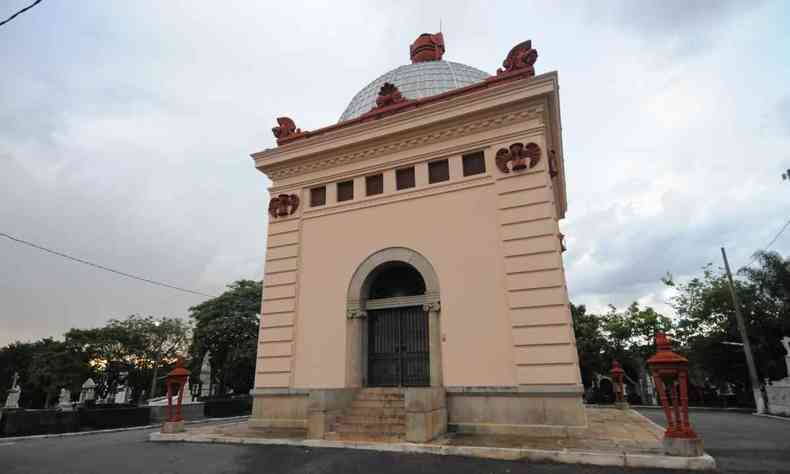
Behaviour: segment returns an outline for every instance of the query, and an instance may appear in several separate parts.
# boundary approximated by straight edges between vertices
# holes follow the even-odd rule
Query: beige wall
[[[441,289],[441,324],[443,340],[444,380],[446,385],[512,385],[515,381],[509,344],[510,336],[505,297],[501,285],[502,266],[495,213],[496,197],[491,181],[484,179],[481,185],[415,199],[402,200],[382,206],[373,206],[344,213],[306,219],[303,224],[300,312],[295,365],[295,387],[341,387],[345,379],[345,357],[346,299],[349,283],[358,265],[372,253],[390,247],[407,247],[425,256],[432,264],[438,276]]]
[[[339,129],[337,149],[332,149],[332,136],[324,136],[258,154],[259,168],[275,177],[274,193],[299,193],[303,205],[294,216],[270,221],[256,387],[334,388],[345,385],[346,301],[349,283],[356,268],[370,254],[389,247],[407,247],[425,256],[435,268],[440,283],[443,380],[446,386],[578,385],[580,381],[562,262],[557,218],[564,213],[562,177],[549,178],[547,149],[562,149],[555,132],[559,127],[559,118],[554,116],[554,83],[543,80],[497,88],[481,98],[465,97],[456,109],[446,103],[395,116],[359,126],[367,135],[354,136],[355,131]],[[539,167],[528,172],[503,174],[493,165],[496,151],[515,142],[536,142],[543,152]],[[462,177],[461,153],[484,149],[488,167],[485,175]],[[427,161],[441,158],[450,159],[450,182],[427,184]],[[416,165],[417,187],[410,190],[394,191],[394,168],[408,165]],[[383,172],[386,193],[371,197],[364,197],[364,175]],[[335,183],[351,179],[355,182],[355,200],[342,203],[335,201]],[[327,206],[314,209],[309,208],[309,187],[327,185]]]

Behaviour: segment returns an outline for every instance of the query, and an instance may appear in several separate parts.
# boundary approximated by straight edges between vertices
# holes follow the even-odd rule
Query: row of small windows
[[[485,166],[484,153],[480,151],[462,156],[463,177],[485,173]],[[449,180],[449,159],[435,160],[428,163],[428,178],[429,184],[437,183]],[[396,190],[410,189],[416,186],[414,166],[395,170]],[[373,196],[383,193],[383,174],[367,175],[365,181],[366,196]],[[348,201],[354,199],[354,180],[348,180],[336,184],[338,202]],[[326,205],[326,186],[320,186],[310,189],[310,206],[314,207]]]

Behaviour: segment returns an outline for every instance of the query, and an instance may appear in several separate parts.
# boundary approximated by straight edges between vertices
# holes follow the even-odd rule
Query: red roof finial
[[[422,33],[410,46],[410,55],[412,63],[441,60],[445,50],[444,42],[442,32],[434,34]]]

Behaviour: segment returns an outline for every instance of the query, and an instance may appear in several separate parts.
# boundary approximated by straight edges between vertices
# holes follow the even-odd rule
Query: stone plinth
[[[664,452],[670,456],[693,457],[698,457],[704,455],[703,443],[701,439],[697,438],[690,439],[684,438],[672,438],[664,437],[663,442]]]
[[[184,422],[183,420],[179,421],[173,422],[168,421],[164,422],[160,431],[164,434],[180,433],[185,431]]]

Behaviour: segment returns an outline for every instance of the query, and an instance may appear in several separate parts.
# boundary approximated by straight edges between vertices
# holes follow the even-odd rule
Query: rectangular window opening
[[[326,201],[326,186],[323,186],[310,189],[310,206],[313,207],[321,206],[325,205]]]
[[[429,162],[428,165],[429,183],[436,183],[445,181],[449,180],[449,164],[447,159]]]
[[[414,167],[405,168],[396,170],[396,189],[399,190],[415,187],[415,171]]]
[[[366,176],[366,195],[369,196],[381,194],[383,193],[383,175],[381,174]]]
[[[485,166],[484,153],[481,151],[468,154],[462,156],[463,168],[463,176],[468,176],[485,173]]]
[[[344,182],[337,183],[337,201],[340,202],[349,200],[353,200],[354,190],[354,181],[346,181]]]

